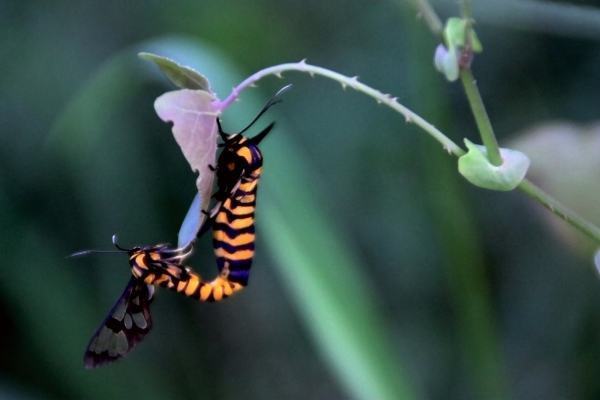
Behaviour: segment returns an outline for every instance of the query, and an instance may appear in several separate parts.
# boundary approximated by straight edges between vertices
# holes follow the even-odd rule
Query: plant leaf
[[[201,211],[203,207],[201,200],[200,194],[196,193],[183,221],[178,234],[178,247],[184,247],[189,243],[194,240],[201,227],[205,217]],[[204,207],[208,206],[208,200],[207,203]]]
[[[201,74],[192,68],[190,67],[181,65],[173,60],[169,58],[146,52],[141,52],[137,55],[143,59],[155,63],[172,82],[177,86],[183,89],[188,89],[203,90],[211,93],[210,85],[207,79]]]
[[[262,187],[260,228],[287,292],[297,309],[335,375],[354,399],[383,399],[406,400],[416,398],[403,370],[394,356],[386,330],[386,326],[374,300],[376,294],[371,285],[371,281],[361,268],[358,260],[350,247],[340,239],[342,235],[336,229],[318,199],[320,191],[308,187],[298,192],[296,184],[316,181],[317,172],[311,169],[310,164],[295,147],[279,125],[279,137],[273,138],[266,144],[271,180],[265,179]]]
[[[351,251],[344,245],[341,232],[320,211],[322,207],[307,190],[298,190],[298,182],[312,182],[318,172],[305,176],[311,164],[303,158],[297,158],[297,147],[279,124],[278,133],[262,145],[269,164],[268,172],[261,184],[259,208],[264,215],[257,222],[264,233],[263,248],[281,261],[275,264],[286,289],[307,330],[311,333],[317,348],[324,355],[332,374],[348,392],[349,397],[363,399],[415,399],[386,334],[386,326],[374,300],[375,294],[365,280],[361,279],[361,269]],[[229,92],[232,82],[238,82],[243,78],[225,58],[190,40],[181,56],[195,55],[198,61],[194,63],[210,77],[218,93]],[[228,116],[228,124],[244,125],[248,120],[239,120],[240,110],[247,106],[247,113],[255,112],[265,98],[249,90],[243,102],[236,105],[236,112]],[[190,213],[184,224],[195,223],[194,215]]]
[[[509,191],[515,189],[523,179],[526,174],[530,164],[529,158],[523,153],[515,150],[507,149],[500,149],[503,162],[500,166],[496,166],[490,163],[487,157],[487,153],[484,146],[475,145],[467,139],[464,139],[465,144],[468,149],[467,153],[459,158],[458,165],[459,172],[470,182],[475,185],[486,189],[502,191]]]
[[[181,89],[176,91],[167,92],[156,99],[154,106],[159,117],[164,121],[173,123],[172,131],[175,139],[192,170],[199,173],[196,182],[200,201],[193,200],[192,208],[196,202],[200,208],[197,212],[197,219],[190,219],[193,213],[189,210],[180,232],[180,240],[182,240],[182,232],[186,239],[192,240],[196,236],[189,233],[190,226],[201,226],[205,216],[200,211],[206,209],[210,200],[214,174],[208,167],[215,164],[217,140],[217,126],[216,121],[219,111],[214,104],[215,98],[206,91],[200,90]],[[188,243],[179,243],[184,245]]]
[[[452,47],[448,50],[443,44],[439,44],[436,50],[434,57],[434,62],[436,69],[440,72],[445,75],[446,79],[451,82],[456,81],[459,76],[459,64],[457,51],[455,47]]]
[[[450,17],[447,21],[444,31],[444,37],[449,48],[457,48],[462,49],[466,45],[465,41],[466,37],[467,22],[465,19],[454,17]],[[475,53],[481,53],[483,49],[482,45],[475,31],[471,28],[469,32],[471,48]]]

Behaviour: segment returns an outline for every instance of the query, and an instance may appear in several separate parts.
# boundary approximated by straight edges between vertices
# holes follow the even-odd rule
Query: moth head
[[[194,242],[193,241],[184,246],[176,248],[164,243],[154,245],[140,246],[133,247],[132,249],[125,249],[128,251],[130,262],[135,262],[141,256],[151,263],[156,262],[159,266],[165,263],[170,264],[180,264],[193,253],[193,246]]]

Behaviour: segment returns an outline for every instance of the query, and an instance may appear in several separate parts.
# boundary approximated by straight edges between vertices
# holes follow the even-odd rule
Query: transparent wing
[[[152,326],[152,321],[149,308],[154,292],[154,287],[134,278],[131,278],[124,291],[110,311],[107,317],[99,327],[91,339],[84,355],[84,363],[86,368],[93,368],[117,360],[125,355],[148,334]]]

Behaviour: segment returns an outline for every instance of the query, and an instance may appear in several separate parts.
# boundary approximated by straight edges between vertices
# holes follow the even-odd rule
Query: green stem
[[[498,144],[489,117],[473,76],[469,67],[461,70],[461,80],[484,144],[487,150],[488,157],[491,163],[499,166],[502,162]],[[557,201],[527,179],[526,179],[519,185],[519,189],[537,201],[549,210],[586,235],[591,237],[600,243],[600,229]],[[461,0],[462,17],[467,21],[471,21],[471,7],[470,0]]]
[[[518,187],[523,192],[541,204],[546,208],[561,218],[587,236],[600,243],[600,228],[592,223],[586,220],[570,209],[561,204],[560,202],[546,193],[540,188],[525,178]]]
[[[449,160],[442,152],[432,152],[432,145],[421,146],[421,158],[429,160],[422,167],[420,173],[438,192],[428,197],[430,211],[435,222],[434,231],[443,260],[443,270],[446,276],[446,282],[455,314],[455,343],[461,354],[461,359],[464,363],[464,373],[470,397],[491,400],[501,400],[510,398],[506,378],[506,370],[496,329],[496,317],[492,305],[485,261],[482,251],[481,236],[478,231],[469,202],[465,195],[464,181],[456,173],[456,160]],[[448,121],[451,116],[448,112],[447,102],[448,98],[440,95],[439,89],[430,75],[418,75],[419,69],[430,60],[420,49],[427,45],[426,35],[416,35],[411,50],[407,53],[406,74],[418,74],[411,82],[413,86],[422,88],[413,106],[441,121]],[[405,18],[398,22],[412,23]]]
[[[472,17],[472,12],[471,1],[469,0],[461,0],[461,13],[464,19],[469,21]],[[428,0],[423,0],[426,1]]]
[[[600,228],[592,223],[586,220],[535,185],[531,181],[524,179],[518,187],[524,193],[534,200],[538,202],[557,216],[596,242],[600,244]],[[463,69],[461,72],[461,79],[475,118],[490,160],[493,163],[492,157],[497,157],[496,160],[501,162],[497,141],[494,134],[493,129],[483,102],[475,81],[470,69]],[[461,0],[462,16],[468,19],[471,19],[471,7],[470,0]],[[429,11],[427,12],[439,20],[439,18],[427,0],[418,0],[417,8],[426,7]],[[433,34],[438,33],[432,29]]]
[[[500,153],[498,144],[489,118],[475,80],[469,67],[465,68],[460,71],[460,77],[481,137],[487,151],[487,155],[489,160],[493,165],[498,166],[502,164],[502,159]]]
[[[480,134],[483,143],[487,151],[487,156],[489,160],[493,165],[498,166],[502,164],[502,158],[500,154],[499,146],[493,130],[493,128],[481,96],[474,77],[470,68],[470,60],[467,65],[461,66],[460,77]],[[465,52],[472,52],[470,43],[471,17],[472,13],[470,0],[461,0],[461,5],[462,17],[467,23],[465,31],[466,39],[466,43]]]
[[[420,15],[421,15],[431,31],[437,36],[443,36],[443,24],[438,16],[435,12],[433,8],[427,0],[413,0],[414,4],[418,11]]]
[[[473,8],[478,21],[493,26],[516,31],[524,31],[597,41],[600,39],[600,8],[583,4],[586,2],[562,2],[553,2],[542,0],[488,0],[486,1],[478,1]],[[444,5],[448,6],[453,2],[446,0]]]
[[[281,78],[282,73],[292,71],[308,73],[312,76],[319,75],[339,82],[343,88],[349,87],[370,96],[379,103],[387,106],[404,116],[407,123],[413,123],[437,140],[451,154],[458,157],[464,155],[465,151],[438,129],[411,110],[397,102],[396,98],[375,89],[358,81],[358,77],[349,77],[322,67],[311,65],[302,60],[296,63],[287,63],[266,68],[253,74],[233,89],[229,96],[222,101],[219,106],[223,109],[234,102],[243,90],[254,85],[259,80],[265,77],[273,75]],[[518,188],[543,205],[555,214],[600,244],[600,228],[587,221],[525,179]],[[474,85],[476,95],[479,99],[482,112],[491,130],[491,125],[477,89]],[[492,130],[491,138],[495,141]],[[468,76],[473,80],[469,72]]]

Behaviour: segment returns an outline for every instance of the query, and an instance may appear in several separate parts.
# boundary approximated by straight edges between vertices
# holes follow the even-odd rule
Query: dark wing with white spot
[[[126,287],[123,293],[110,311],[107,317],[90,340],[84,356],[84,363],[86,368],[93,368],[117,360],[125,355],[148,334],[152,326],[152,321],[149,308],[154,292],[154,287],[132,277]]]

